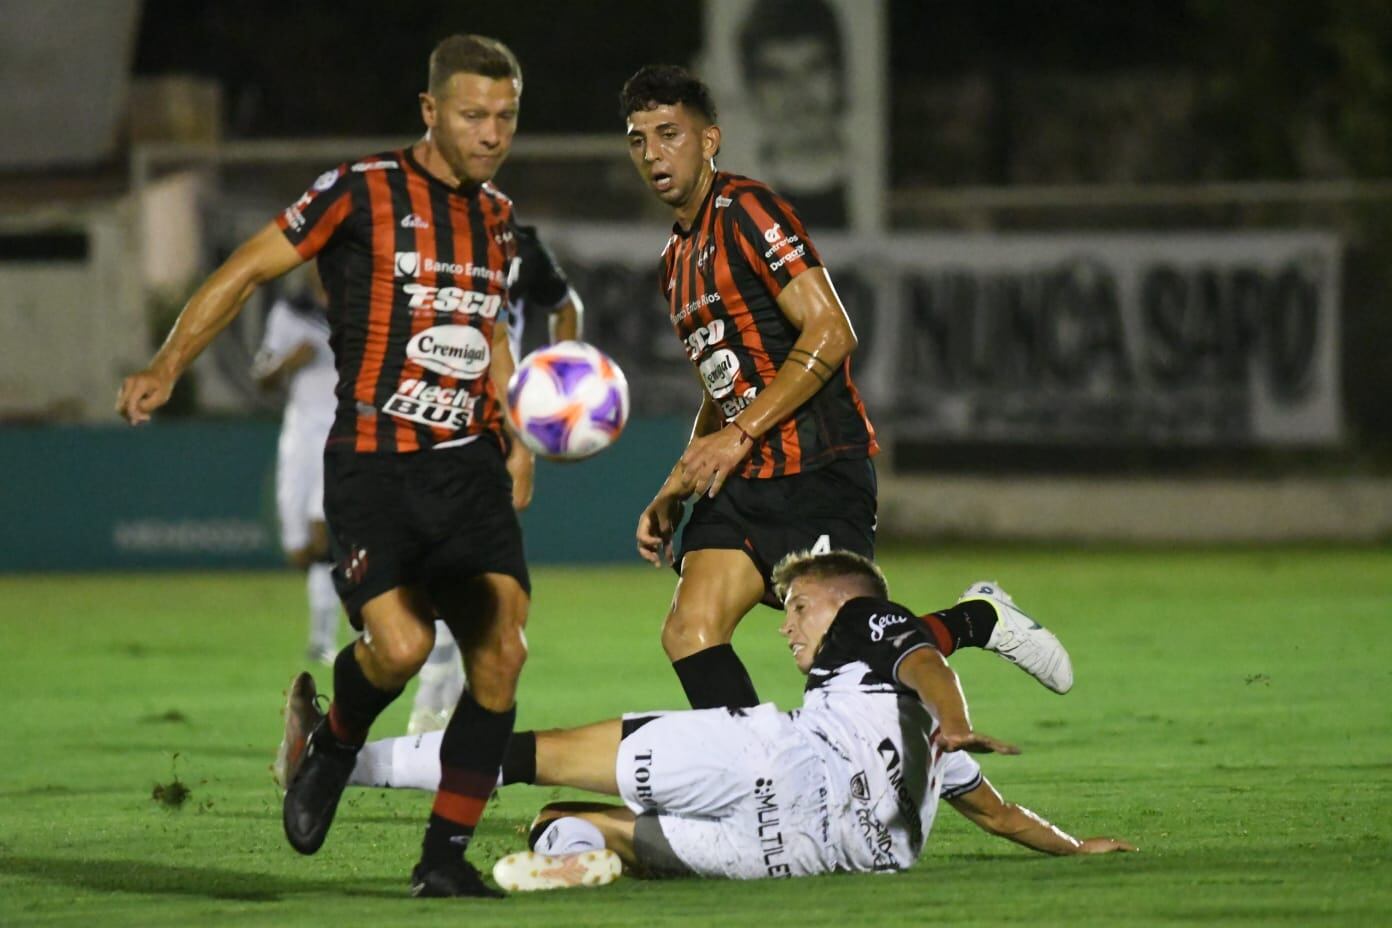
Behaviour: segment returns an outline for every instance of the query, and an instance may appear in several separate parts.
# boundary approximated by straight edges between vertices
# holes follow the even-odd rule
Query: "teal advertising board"
[[[0,570],[111,570],[157,568],[249,568],[281,565],[274,505],[274,462],[278,425],[272,422],[240,421],[159,423],[136,429],[124,427],[5,427],[0,430],[0,538]],[[635,558],[633,534],[639,512],[650,499],[684,446],[690,422],[671,418],[632,421],[615,447],[590,460],[572,464],[539,463],[534,502],[523,518],[529,558],[538,563],[619,561]]]

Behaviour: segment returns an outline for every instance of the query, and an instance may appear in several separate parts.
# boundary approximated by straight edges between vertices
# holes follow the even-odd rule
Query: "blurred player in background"
[[[759,700],[747,672],[729,643],[737,623],[760,601],[779,606],[769,579],[773,565],[791,551],[845,549],[873,558],[877,493],[872,457],[879,448],[851,375],[850,357],[857,337],[819,256],[794,210],[765,184],[715,169],[722,136],[708,87],[680,67],[649,65],[628,80],[621,95],[631,160],[649,189],[673,211],[676,221],[663,255],[661,285],[674,328],[706,389],[688,447],[638,521],[638,553],[655,565],[670,559],[681,575],[663,630],[663,644],[693,708],[756,705]],[[673,558],[670,544],[686,499],[699,492],[683,532],[680,552]]]
[[[323,453],[335,414],[337,373],[330,343],[323,288],[316,273],[307,267],[307,285],[298,292],[279,297],[267,315],[264,335],[252,367],[252,377],[263,390],[283,384],[286,395],[276,459],[276,496],[282,548],[291,566],[306,572],[309,612],[308,661],[331,664],[338,653],[339,599],[334,587],[323,501]]]
[[[642,871],[748,879],[842,871],[886,871],[912,867],[927,840],[940,798],[987,831],[1049,854],[1097,853],[1131,848],[1110,838],[1075,839],[1019,806],[1004,802],[966,751],[1016,753],[1014,748],[973,730],[958,679],[945,659],[964,646],[1027,653],[1034,659],[1014,662],[1052,690],[1066,689],[1072,678],[1071,661],[1058,639],[1015,606],[1012,598],[993,583],[973,583],[954,606],[921,616],[892,600],[880,568],[856,554],[792,554],[774,568],[774,589],[787,600],[781,631],[806,682],[802,708],[782,714],[773,706],[639,714],[576,729],[515,733],[502,767],[502,781],[568,786],[621,796],[626,806],[555,802],[539,814],[529,842],[541,852],[502,860],[494,876],[523,890],[608,880],[615,871],[597,851],[609,847]],[[427,738],[372,742],[359,758],[354,784],[431,789],[439,770]],[[314,717],[312,704],[301,702],[300,711]]]
[[[430,56],[427,88],[418,98],[426,135],[407,149],[381,152],[327,171],[277,219],[247,241],[198,289],[147,369],[125,379],[117,407],[131,423],[143,422],[170,397],[175,381],[261,284],[316,256],[329,301],[330,334],[338,370],[338,408],[325,455],[325,510],[336,559],[335,582],[352,624],[364,634],[335,658],[333,699],[321,725],[283,744],[277,767],[287,787],[282,818],[287,839],[300,853],[315,853],[325,840],[356,757],[374,721],[419,670],[434,644],[434,618],[444,619],[461,643],[470,683],[440,740],[441,777],[410,890],[417,896],[497,896],[464,857],[491,793],[514,720],[516,686],[525,657],[530,586],[515,503],[530,496],[532,456],[505,431],[502,398],[514,366],[504,322],[508,277],[517,253],[512,202],[489,183],[509,152],[517,124],[523,75],[516,58],[502,43],[487,37],[455,35],[440,42]]]
[[[551,343],[582,338],[583,327],[583,303],[551,252],[540,239],[534,226],[517,226],[516,233],[519,265],[517,275],[509,289],[508,334],[514,359],[523,358],[523,338],[528,315],[547,314],[547,329]],[[419,675],[420,681],[408,724],[408,733],[413,735],[445,728],[467,682],[457,646],[445,623],[437,623],[436,644]],[[519,508],[525,508],[530,499],[517,500]]]

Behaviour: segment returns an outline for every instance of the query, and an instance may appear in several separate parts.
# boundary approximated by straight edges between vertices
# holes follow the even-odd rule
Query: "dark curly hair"
[[[626,81],[620,94],[621,118],[627,119],[633,112],[649,110],[658,106],[682,104],[699,113],[711,124],[717,123],[717,110],[708,86],[682,67],[673,65],[649,65],[642,68]]]

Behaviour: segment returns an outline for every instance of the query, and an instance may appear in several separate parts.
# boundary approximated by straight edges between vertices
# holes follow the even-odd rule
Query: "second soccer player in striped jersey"
[[[857,343],[851,324],[805,227],[790,205],[762,182],[715,170],[722,136],[709,88],[679,66],[648,66],[629,79],[620,95],[631,159],[646,185],[674,212],[675,226],[663,254],[661,285],[673,326],[705,389],[689,446],[639,520],[636,535],[639,554],[656,565],[671,559],[681,575],[663,630],[663,644],[693,708],[756,705],[759,697],[729,641],[737,624],[760,600],[776,606],[769,572],[790,551],[843,549],[873,558],[877,491],[871,457],[878,452],[875,434],[851,376],[850,355]],[[685,499],[699,493],[674,558],[670,547]]]

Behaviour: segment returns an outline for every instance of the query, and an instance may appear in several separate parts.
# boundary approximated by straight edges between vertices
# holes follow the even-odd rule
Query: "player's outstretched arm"
[[[708,437],[692,442],[681,460],[697,491],[717,495],[728,475],[733,472],[750,452],[753,441],[780,424],[819,391],[856,347],[857,340],[847,315],[824,267],[816,267],[797,275],[776,297],[781,311],[800,333],[775,377],[731,423]]]
[[[1076,838],[1024,807],[1005,802],[989,781],[984,778],[979,786],[963,795],[947,800],[954,808],[983,830],[1041,852],[1057,855],[1092,854],[1138,850],[1128,842],[1106,837]]]
[[[921,700],[927,705],[939,722],[938,743],[945,751],[965,750],[974,753],[995,753],[1012,755],[1020,753],[1018,747],[973,730],[958,677],[948,665],[945,658],[935,648],[923,647],[907,654],[899,664],[898,675],[901,682],[915,690]]]
[[[531,503],[533,493],[535,458],[532,452],[519,440],[514,439],[505,464],[513,482],[513,502],[516,510],[523,510]],[[506,402],[508,382],[515,368],[515,360],[512,355],[507,326],[499,322],[494,329],[489,371],[496,395],[501,402]],[[504,416],[505,422],[511,423],[510,417]]]
[[[116,403],[116,411],[132,424],[147,422],[155,410],[166,403],[179,377],[220,331],[234,319],[248,298],[260,284],[283,274],[302,263],[303,259],[274,223],[270,223],[241,245],[198,289],[185,306],[164,343],[144,370],[125,378]]]

